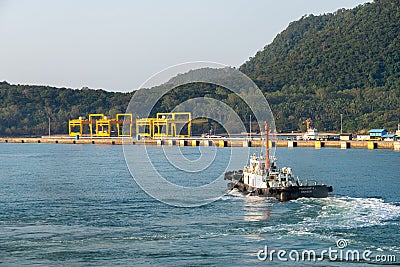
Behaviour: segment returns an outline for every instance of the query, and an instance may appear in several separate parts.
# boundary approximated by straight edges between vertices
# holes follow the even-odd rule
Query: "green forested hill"
[[[304,127],[304,119],[311,118],[319,130],[340,130],[340,114],[343,114],[344,130],[350,132],[378,128],[395,129],[400,118],[400,0],[376,0],[372,3],[368,3],[349,10],[342,9],[330,14],[319,16],[308,15],[291,24],[268,45],[241,66],[240,70],[250,77],[265,94],[275,115],[277,130],[282,131],[298,130]],[[3,81],[0,85],[0,135],[39,135],[46,134],[48,117],[51,117],[53,133],[67,133],[68,119],[85,116],[89,113],[104,113],[113,117],[118,112],[125,110],[133,93],[113,93],[102,90],[92,90],[88,89],[76,90],[43,86],[11,85]],[[247,122],[250,112],[243,102],[227,90],[213,85],[190,84],[177,88],[160,100],[154,112],[171,110],[178,104],[189,98],[202,96],[213,97],[229,104]],[[262,34],[262,30],[254,25],[255,34]]]
[[[362,5],[350,10],[343,9],[331,14],[320,16],[305,16],[298,21],[292,23],[268,45],[247,62],[239,69],[252,78],[267,95],[278,122],[279,128],[288,130],[297,126],[300,120],[309,117],[313,119],[318,129],[337,130],[341,112],[345,118],[344,125],[345,130],[352,131],[377,127],[394,129],[400,117],[400,0],[376,0],[375,2]]]
[[[95,90],[89,89],[75,90],[63,88],[57,88],[45,86],[11,85],[6,82],[0,82],[0,136],[5,135],[45,135],[48,131],[48,117],[51,121],[51,128],[53,133],[68,133],[68,120],[77,118],[80,116],[86,116],[90,113],[104,113],[114,117],[116,113],[124,112],[132,94],[117,93],[107,92],[103,90]]]

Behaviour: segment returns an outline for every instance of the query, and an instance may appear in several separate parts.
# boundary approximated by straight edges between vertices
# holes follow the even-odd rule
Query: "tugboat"
[[[231,171],[225,173],[224,179],[232,181],[228,185],[229,190],[235,189],[235,188],[244,193],[252,196],[273,197],[282,202],[293,200],[304,197],[311,198],[323,198],[328,197],[328,193],[332,192],[333,188],[324,184],[318,184],[318,182],[312,180],[302,181],[297,177],[295,178],[292,173],[292,168],[284,167],[280,169],[276,166],[276,157],[269,158],[269,135],[268,122],[265,126],[266,142],[266,154],[264,157],[261,152],[259,156],[255,155],[251,156],[249,166],[245,166],[243,170],[233,172]]]

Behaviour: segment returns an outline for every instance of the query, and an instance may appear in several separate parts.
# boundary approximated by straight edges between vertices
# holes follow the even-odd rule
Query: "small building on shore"
[[[341,141],[351,141],[353,137],[351,133],[347,134],[348,133],[344,133],[339,135],[341,136],[339,137]]]
[[[362,135],[358,134],[356,138],[357,141],[364,141],[369,140],[370,136],[368,135]]]
[[[377,140],[381,140],[383,139],[386,134],[387,136],[387,131],[384,129],[371,129],[369,132],[370,138],[371,140],[375,139]]]
[[[394,134],[386,134],[382,136],[382,140],[385,141],[395,141],[396,139],[396,135]]]

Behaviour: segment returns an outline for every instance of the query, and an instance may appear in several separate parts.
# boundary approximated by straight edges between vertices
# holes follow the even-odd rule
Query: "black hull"
[[[245,194],[249,194],[253,196],[268,197],[272,197],[277,199],[283,202],[293,200],[300,198],[324,198],[328,197],[328,194],[333,191],[332,186],[322,185],[324,184],[318,185],[296,186],[278,187],[262,188],[258,188],[252,187],[239,181],[241,179],[237,179],[233,173],[228,173],[224,176],[226,180],[232,180],[228,185],[228,189],[232,189],[236,188]]]

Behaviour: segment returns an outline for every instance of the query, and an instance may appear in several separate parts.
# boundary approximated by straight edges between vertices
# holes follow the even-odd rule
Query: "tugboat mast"
[[[265,167],[266,169],[270,169],[270,165],[269,152],[269,130],[268,123],[266,120],[265,127],[265,134],[266,150],[266,156],[265,154],[266,159],[266,163]]]

